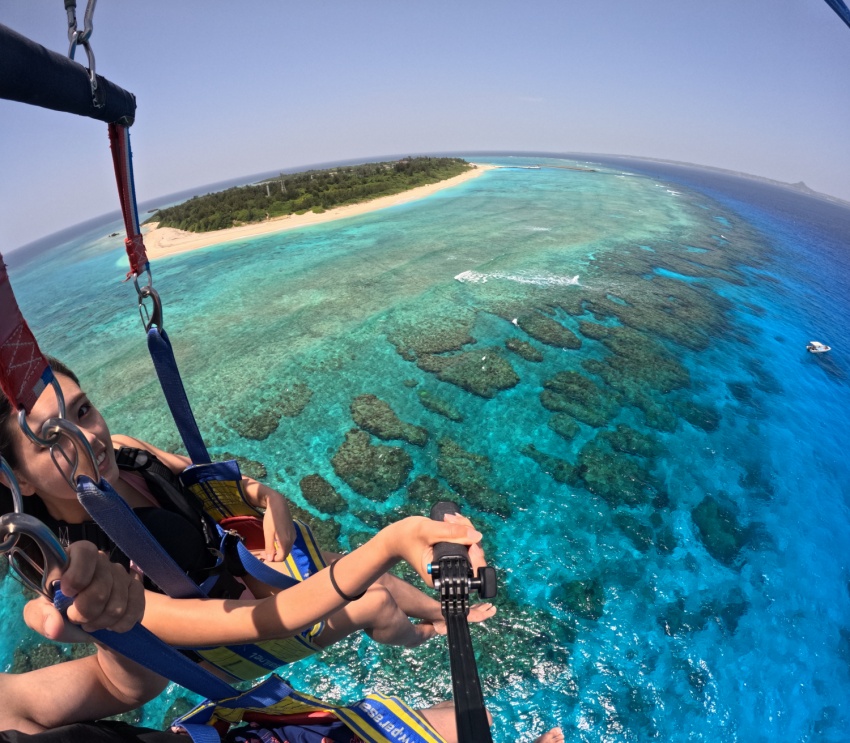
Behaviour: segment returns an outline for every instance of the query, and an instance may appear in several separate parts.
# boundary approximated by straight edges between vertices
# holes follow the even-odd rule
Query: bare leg
[[[324,648],[361,629],[374,640],[382,644],[416,647],[436,635],[436,631],[433,624],[425,622],[417,624],[411,623],[406,614],[400,609],[387,589],[378,585],[373,585],[362,598],[350,603],[327,619],[325,628],[315,640],[316,644]]]
[[[535,739],[535,743],[564,743],[565,737],[561,727],[555,727]]]
[[[421,715],[429,722],[447,743],[458,743],[458,739],[454,704],[450,701],[446,701],[425,709],[418,710]]]
[[[447,742],[448,743],[458,743],[454,702],[446,701],[425,709],[418,710]],[[564,743],[565,738],[561,727],[555,727],[535,739],[534,743]],[[487,710],[488,723],[492,726],[492,717]]]

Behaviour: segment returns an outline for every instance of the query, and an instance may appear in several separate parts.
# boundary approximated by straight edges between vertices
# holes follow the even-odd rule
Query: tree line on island
[[[158,222],[160,227],[171,227],[192,232],[205,232],[265,221],[272,218],[311,211],[321,213],[328,209],[400,193],[419,186],[431,184],[459,175],[474,166],[461,158],[412,157],[392,162],[380,162],[287,174],[252,185],[231,188],[223,191],[195,197],[181,204],[156,211],[146,222]]]

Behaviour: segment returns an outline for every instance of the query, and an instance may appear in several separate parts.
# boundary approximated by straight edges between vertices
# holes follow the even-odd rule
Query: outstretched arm
[[[98,647],[96,655],[17,675],[0,674],[0,729],[12,729],[30,733],[80,721],[118,714],[134,708],[156,696],[166,685],[165,679],[102,647]],[[68,547],[69,565],[61,580],[62,593],[75,598],[67,613],[68,618],[89,630],[108,628],[116,632],[126,631],[139,621],[144,611],[144,593],[138,580],[120,566],[112,563],[89,542],[77,542]],[[29,626],[49,639],[64,642],[91,641],[90,637],[78,628],[68,624],[46,599],[36,599],[25,606],[25,618]]]
[[[327,568],[304,581],[273,596],[259,600],[173,599],[159,595],[147,594],[148,608],[144,621],[145,626],[169,644],[188,647],[244,643],[292,636],[328,617],[347,603],[332,585]],[[339,560],[335,567],[334,576],[339,587],[347,595],[354,596],[363,591],[400,560],[405,560],[430,584],[427,567],[432,558],[434,544],[443,541],[474,546],[482,537],[464,517],[451,515],[442,523],[422,517],[409,517],[386,527],[367,543]]]

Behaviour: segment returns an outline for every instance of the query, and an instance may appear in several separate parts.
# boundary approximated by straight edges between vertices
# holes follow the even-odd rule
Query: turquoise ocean
[[[467,158],[501,167],[419,201],[335,222],[213,247],[154,262],[152,276],[165,304],[164,320],[201,428],[214,455],[239,455],[307,514],[327,547],[350,549],[393,518],[426,511],[434,498],[452,496],[485,533],[485,548],[500,577],[497,618],[471,629],[497,743],[528,739],[557,723],[575,741],[845,741],[850,739],[850,464],[847,425],[850,409],[850,207],[775,184],[703,169],[644,161],[502,154]],[[118,222],[103,221],[25,260],[12,254],[10,274],[19,302],[44,350],[71,364],[115,433],[128,433],[169,449],[181,447],[151,368],[132,285],[120,283],[127,268]],[[296,687],[333,700],[357,699],[366,690],[388,691],[421,705],[451,696],[445,639],[411,650],[382,647],[357,637],[282,672]],[[25,667],[37,641],[19,625],[20,588],[9,577],[3,581],[3,665]],[[156,727],[183,693],[172,687],[137,719]],[[319,474],[341,498],[318,499],[301,481]],[[831,344],[828,354],[807,354],[810,339]]]

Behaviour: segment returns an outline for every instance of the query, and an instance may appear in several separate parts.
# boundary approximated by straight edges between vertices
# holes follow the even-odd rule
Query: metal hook
[[[94,53],[90,44],[87,40],[79,43],[81,43],[86,51],[88,63],[88,72],[93,104],[94,108],[102,108],[105,104],[101,90],[99,89],[95,67],[95,60]]]
[[[146,287],[142,288],[139,283],[139,275],[135,273],[128,275],[127,280],[131,277],[133,278],[135,289],[141,298],[144,288],[151,288],[153,283],[152,275],[149,267],[144,269],[143,274],[147,274],[148,279],[147,282]]]
[[[161,330],[163,322],[162,315],[162,303],[158,293],[150,284],[139,291],[139,310],[142,321],[147,333],[154,326]],[[149,297],[152,301],[153,306],[152,312],[148,312],[147,308],[144,303],[144,300]]]
[[[82,31],[77,28],[76,7],[76,0],[65,0],[65,6],[68,22],[68,36],[70,45],[68,55],[70,59],[74,59],[76,48],[78,44],[87,44],[93,32],[93,18],[95,7],[97,0],[89,0],[84,17],[84,27]]]
[[[91,465],[91,478],[96,481],[100,480],[98,465],[91,445],[78,426],[63,418],[52,418],[45,421],[42,430],[42,436],[51,436],[53,443],[50,447],[51,457],[55,465],[74,491],[77,487],[77,474],[80,468],[80,457],[79,448],[81,448],[86,458],[85,463]],[[74,446],[74,455],[73,461],[59,445],[59,440],[63,437],[68,438]],[[66,474],[56,457],[57,450],[71,469],[70,474]]]
[[[15,513],[24,513],[23,501],[23,497],[21,492],[19,483],[15,475],[7,461],[0,455],[0,470],[5,476],[10,492],[11,490]],[[2,552],[2,545],[0,545],[0,552]]]
[[[20,579],[26,586],[52,600],[61,577],[69,562],[64,549],[50,529],[40,521],[31,515],[20,513],[13,513],[0,516],[0,554],[5,554]],[[26,550],[21,545],[22,537],[31,541],[40,554],[35,554],[32,549]]]
[[[25,410],[20,410],[18,416],[18,421],[19,425],[26,436],[35,443],[43,447],[50,447],[55,443],[55,439],[50,440],[37,436],[31,429],[27,421]],[[59,418],[64,419],[66,414],[66,410],[63,392],[55,375],[50,383],[53,388],[57,399],[59,410]],[[42,426],[42,435],[45,430]]]
[[[65,0],[65,6],[68,22],[68,37],[70,45],[68,55],[70,59],[74,59],[76,48],[78,35],[76,13],[76,0]]]
[[[92,94],[92,103],[95,108],[102,108],[105,104],[102,92],[98,88],[94,53],[89,41],[93,31],[93,15],[97,0],[89,0],[84,19],[84,30],[77,29],[76,8],[76,0],[65,0],[65,4],[68,21],[69,58],[74,60],[76,49],[81,44],[84,48],[87,55],[89,80]]]

